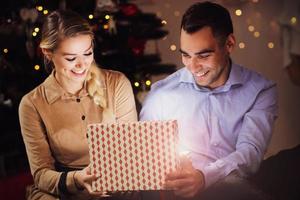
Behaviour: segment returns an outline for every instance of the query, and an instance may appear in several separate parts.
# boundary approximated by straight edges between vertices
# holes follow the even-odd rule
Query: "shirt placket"
[[[77,96],[69,94],[64,94],[63,97],[63,99],[70,99],[72,101],[76,102],[77,105],[76,105],[79,112],[79,116],[73,116],[80,119],[77,120],[80,122],[81,126],[80,134],[81,133],[86,137],[87,118],[87,113],[85,108],[84,107],[84,103],[83,103],[85,96]]]
[[[80,113],[80,116],[77,116],[80,118],[81,124],[81,133],[85,134],[83,135],[85,136],[87,124],[87,116],[86,109],[85,109],[83,101],[84,101],[84,97],[76,97],[76,101],[78,105]]]

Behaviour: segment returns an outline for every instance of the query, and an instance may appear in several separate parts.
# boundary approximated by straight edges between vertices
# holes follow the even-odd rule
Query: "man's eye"
[[[71,62],[75,60],[77,58],[65,58],[66,60]]]
[[[211,55],[209,54],[202,54],[197,57],[201,59],[209,57]]]
[[[89,56],[93,54],[93,52],[89,52],[89,53],[83,55],[85,56]]]
[[[182,54],[182,57],[187,58],[191,57],[187,54]]]

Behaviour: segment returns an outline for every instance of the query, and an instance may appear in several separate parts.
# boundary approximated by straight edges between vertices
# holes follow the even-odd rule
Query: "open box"
[[[177,140],[178,129],[176,119],[169,121],[149,121],[120,123],[98,124],[92,124],[88,125],[88,135],[89,149],[91,168],[91,173],[100,178],[92,183],[92,187],[93,191],[122,191],[145,190],[161,190],[166,174],[177,167],[177,153],[176,149],[178,138]]]

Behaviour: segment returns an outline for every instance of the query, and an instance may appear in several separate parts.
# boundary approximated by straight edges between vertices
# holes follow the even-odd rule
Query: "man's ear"
[[[234,35],[231,33],[232,34],[228,35],[225,46],[228,52],[231,53],[233,50],[235,46],[235,42],[236,43]]]
[[[49,61],[52,59],[52,52],[48,49],[42,48],[42,52]]]

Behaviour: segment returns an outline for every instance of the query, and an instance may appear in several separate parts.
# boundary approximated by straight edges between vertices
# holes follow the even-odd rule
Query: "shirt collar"
[[[232,63],[231,66],[229,77],[225,84],[222,86],[218,88],[215,89],[219,90],[228,90],[232,87],[238,86],[243,84],[243,79],[242,68],[238,65],[234,63],[230,62]],[[195,87],[200,89],[201,90],[206,91],[210,91],[209,89],[205,88],[199,88],[196,84],[194,78],[187,68],[185,66],[182,70],[181,68],[179,82],[186,83],[190,83],[194,85],[195,85]]]
[[[181,69],[180,72],[180,77],[179,82],[188,83],[195,83],[195,81],[193,77],[191,72],[189,72],[189,70],[185,67]]]
[[[45,95],[48,102],[50,104],[54,103],[56,100],[61,99],[74,99],[84,97],[84,96],[88,96],[88,94],[86,86],[87,85],[85,81],[83,89],[78,93],[78,95],[71,94],[64,90],[57,81],[54,76],[55,72],[55,70],[52,71],[52,72],[47,78],[44,83],[45,89]]]
[[[243,79],[242,68],[236,64],[232,63],[231,65],[231,69],[228,80],[226,82],[224,86],[228,86],[241,85],[243,84]]]

